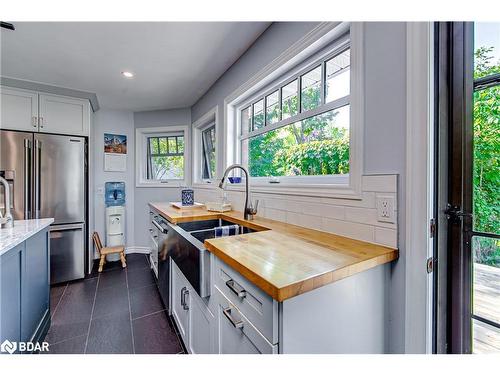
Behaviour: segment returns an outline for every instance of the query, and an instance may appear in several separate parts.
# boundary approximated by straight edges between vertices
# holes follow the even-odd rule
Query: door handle
[[[235,282],[234,280],[230,279],[225,283],[230,290],[240,298],[246,298],[246,290],[244,289]]]
[[[29,139],[24,139],[24,198],[24,220],[31,219],[31,212],[29,192],[30,192],[31,181],[30,177],[31,175],[30,171],[31,149],[31,143]]]
[[[238,329],[242,329],[244,325],[244,323],[242,320],[236,321],[231,314],[231,307],[227,307],[229,308],[223,309],[223,313],[229,321],[234,327]]]
[[[40,206],[41,208],[40,199],[40,175],[41,169],[40,165],[41,153],[41,143],[37,138],[35,140],[34,175],[34,219],[38,219],[40,215]]]

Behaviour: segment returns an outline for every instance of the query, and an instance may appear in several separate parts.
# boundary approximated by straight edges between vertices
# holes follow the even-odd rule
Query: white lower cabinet
[[[216,353],[223,354],[273,354],[278,353],[278,345],[272,345],[229,300],[216,286],[213,289],[215,294],[211,297],[217,299],[216,324],[218,328],[216,343]]]
[[[189,323],[189,337],[188,352],[195,354],[210,354],[214,352],[214,345],[213,345],[215,332],[214,327],[215,325],[214,316],[201,299],[195,293],[190,300],[191,303],[189,307],[190,318]]]
[[[213,285],[212,294],[209,298],[203,299],[199,296],[172,259],[171,262],[171,313],[177,325],[182,340],[188,352],[194,354],[224,353],[253,354],[269,354],[278,353],[278,344],[273,345],[249,319],[236,307],[236,303],[231,301],[220,289],[217,285]],[[251,311],[244,307],[244,311]]]
[[[176,265],[174,261],[171,261],[172,278],[171,281],[171,309],[172,315],[177,325],[182,340],[189,353],[196,354],[209,354],[214,352],[214,341],[215,335],[214,324],[215,320],[213,315],[204,302],[198,295]]]
[[[189,313],[190,298],[188,284],[189,284],[173,261],[171,261],[172,278],[171,281],[171,309],[172,315],[177,325],[181,337],[186,347],[188,347]]]

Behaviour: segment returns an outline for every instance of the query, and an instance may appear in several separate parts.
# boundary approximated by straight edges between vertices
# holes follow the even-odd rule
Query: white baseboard
[[[149,247],[139,246],[131,246],[125,248],[125,253],[128,254],[136,253],[141,254],[150,254],[151,250]]]

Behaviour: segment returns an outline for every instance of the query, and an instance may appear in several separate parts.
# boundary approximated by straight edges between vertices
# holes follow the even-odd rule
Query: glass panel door
[[[472,246],[473,274],[472,303],[473,353],[500,352],[500,159],[500,23],[475,23],[474,28],[474,98],[473,119],[474,123],[473,136],[474,149],[473,160],[473,208],[474,212]]]

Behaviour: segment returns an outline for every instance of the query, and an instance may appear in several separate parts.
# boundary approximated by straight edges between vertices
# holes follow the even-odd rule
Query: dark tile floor
[[[66,353],[78,354],[91,353],[100,353],[104,354],[127,353],[149,354],[156,353],[173,354],[184,353],[174,324],[163,306],[147,257],[142,254],[128,254],[127,259],[127,268],[122,269],[120,262],[111,262],[106,264],[102,273],[97,273],[97,263],[87,279],[58,285],[51,288],[51,305],[52,323],[45,340],[50,344],[50,354]]]

